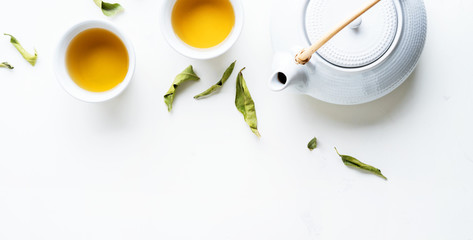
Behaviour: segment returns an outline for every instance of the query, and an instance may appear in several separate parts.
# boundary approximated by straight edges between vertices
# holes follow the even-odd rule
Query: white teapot
[[[427,23],[425,7],[422,0],[382,0],[347,27],[342,30],[333,38],[317,51],[306,65],[297,65],[294,60],[295,56],[302,48],[310,45],[318,40],[328,31],[367,0],[293,0],[289,1],[279,0],[273,4],[271,34],[275,52],[273,67],[274,72],[271,76],[269,84],[270,89],[277,91],[291,88],[297,91],[329,103],[348,105],[365,103],[379,98],[387,94],[399,86],[414,70],[423,49],[426,37]]]

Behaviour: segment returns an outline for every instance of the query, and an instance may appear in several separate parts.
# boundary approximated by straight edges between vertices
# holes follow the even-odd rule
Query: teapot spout
[[[304,86],[307,81],[307,72],[304,66],[298,65],[296,63],[293,56],[291,57],[287,57],[275,62],[276,63],[274,68],[275,70],[271,76],[269,83],[269,88],[274,91],[281,91],[291,86],[295,86],[297,90],[301,91],[304,87]]]
[[[281,71],[274,72],[270,80],[269,86],[271,90],[276,91],[280,91],[286,88],[288,84],[288,79],[286,73],[285,73]]]
[[[291,54],[290,52],[277,52],[274,57],[273,67],[274,71],[269,80],[269,88],[274,91],[282,91],[288,87],[292,88],[293,86],[298,92],[303,92],[308,79],[308,70],[307,65],[303,66],[296,63],[294,59],[295,54]],[[294,47],[294,49],[300,49],[302,48]]]

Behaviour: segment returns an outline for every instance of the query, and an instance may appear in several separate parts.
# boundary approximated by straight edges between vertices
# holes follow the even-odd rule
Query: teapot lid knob
[[[360,16],[351,23],[350,23],[349,27],[352,29],[358,29],[360,26],[362,22],[362,17]]]

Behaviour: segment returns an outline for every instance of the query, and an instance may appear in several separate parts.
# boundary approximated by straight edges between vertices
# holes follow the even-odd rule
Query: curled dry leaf
[[[100,7],[104,15],[108,16],[109,17],[116,15],[118,13],[123,11],[124,9],[120,4],[116,3],[110,3],[104,2],[100,0],[94,0],[95,4],[99,7]]]
[[[335,149],[337,153],[341,158],[344,164],[347,166],[353,167],[359,169],[365,170],[381,177],[387,180],[387,178],[383,175],[379,169],[374,167],[367,164],[362,163],[362,162],[355,158],[347,155],[341,155],[338,151],[336,147]]]
[[[17,50],[18,50],[25,60],[26,60],[33,66],[35,66],[37,59],[37,52],[35,48],[34,53],[34,55],[27,52],[22,46],[16,38],[10,34],[5,33],[4,35],[9,36],[10,36],[10,41]]]
[[[221,79],[215,84],[208,89],[201,93],[193,97],[196,99],[200,99],[209,96],[214,93],[218,91],[228,79],[232,73],[233,72],[236,61],[234,61],[226,70],[223,75]]]
[[[317,148],[317,138],[315,137],[311,140],[310,141],[307,146],[311,152],[313,150],[316,148]]]
[[[4,68],[13,69],[15,68],[12,66],[7,62],[2,62],[1,64],[0,62],[0,67]]]
[[[254,101],[253,100],[248,89],[245,81],[243,77],[242,72],[245,68],[243,68],[239,73],[237,77],[236,84],[236,89],[235,104],[237,109],[243,114],[245,121],[256,136],[261,137],[261,136],[257,128],[257,119]]]
[[[164,101],[168,108],[168,112],[172,110],[172,105],[175,95],[177,88],[183,83],[190,80],[195,81],[199,80],[200,78],[194,73],[192,65],[190,65],[182,72],[176,76],[174,80],[172,85],[168,91],[164,96]]]

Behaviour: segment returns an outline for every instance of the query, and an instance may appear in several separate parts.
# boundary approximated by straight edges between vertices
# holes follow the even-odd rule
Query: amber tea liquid
[[[100,28],[92,28],[84,31],[75,36],[70,43],[66,52],[66,64],[69,74],[74,82],[83,89],[94,92],[103,92],[112,89],[122,82],[127,74],[129,65],[129,57],[126,47],[119,37],[107,30]]]
[[[177,0],[172,11],[172,25],[175,33],[182,41],[191,46],[197,48],[208,48],[216,46],[225,40],[232,30],[235,23],[235,14],[232,5],[229,0]]]

